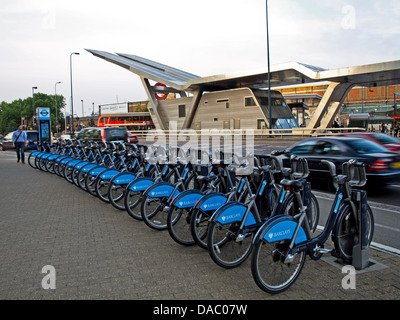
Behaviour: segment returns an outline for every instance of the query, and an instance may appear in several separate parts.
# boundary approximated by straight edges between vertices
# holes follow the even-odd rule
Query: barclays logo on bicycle
[[[150,195],[153,197],[158,197],[169,196],[171,192],[170,190],[160,190],[162,191],[153,192],[155,191],[151,192],[150,191]]]
[[[234,221],[238,219],[236,218],[240,218],[242,215],[241,213],[237,213],[237,214],[228,215],[224,216],[222,216],[219,218],[223,221],[222,222]]]
[[[212,210],[217,209],[226,203],[224,202],[216,202],[218,203],[205,204],[201,206],[201,209],[206,210]]]
[[[268,242],[278,241],[292,238],[292,237],[295,232],[297,225],[298,224],[294,221],[283,221],[279,223],[278,223],[269,229],[264,236],[264,239]],[[299,231],[296,237],[295,242],[296,244],[307,240],[304,230],[300,227]]]
[[[180,207],[185,206],[192,206],[198,201],[196,200],[190,200],[186,201],[179,201],[178,204]]]
[[[272,240],[273,238],[287,236],[285,235],[290,235],[292,231],[289,229],[287,230],[276,232],[272,232],[268,234],[268,238]]]

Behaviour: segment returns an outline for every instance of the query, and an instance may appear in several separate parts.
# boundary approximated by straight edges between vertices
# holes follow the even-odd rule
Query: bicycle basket
[[[308,177],[309,173],[308,164],[307,160],[304,158],[293,156],[291,156],[290,163],[291,161],[291,166],[292,174],[294,179],[302,179]]]
[[[366,174],[365,167],[362,163],[358,163],[353,160],[351,160],[342,164],[342,174],[347,176],[347,180],[349,184],[350,185],[354,187],[361,187],[365,185],[366,183]]]

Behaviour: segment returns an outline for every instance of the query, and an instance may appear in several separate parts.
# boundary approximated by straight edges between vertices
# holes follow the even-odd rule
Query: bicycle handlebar
[[[360,187],[364,186],[366,183],[366,175],[365,164],[354,159],[350,159],[350,160],[342,164],[342,175],[337,175],[336,171],[336,167],[334,163],[328,160],[321,160],[321,164],[322,163],[328,166],[330,174],[333,179],[334,184],[343,184],[347,183],[351,186],[355,186]]]

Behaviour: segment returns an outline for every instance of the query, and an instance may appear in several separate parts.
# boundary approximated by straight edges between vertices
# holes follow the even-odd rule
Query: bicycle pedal
[[[236,238],[235,242],[236,240],[236,242],[240,242],[244,240],[246,236],[245,234],[239,234]]]
[[[334,250],[333,249],[329,249],[318,247],[314,249],[314,252],[317,254],[323,254],[330,253]]]

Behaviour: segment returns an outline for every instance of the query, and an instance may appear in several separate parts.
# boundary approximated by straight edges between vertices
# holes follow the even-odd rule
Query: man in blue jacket
[[[25,158],[24,154],[25,148],[25,144],[27,140],[26,134],[22,129],[22,125],[20,125],[17,130],[13,133],[12,139],[13,145],[16,149],[17,157],[17,162],[21,162],[19,161],[22,160],[22,164],[25,164]]]

